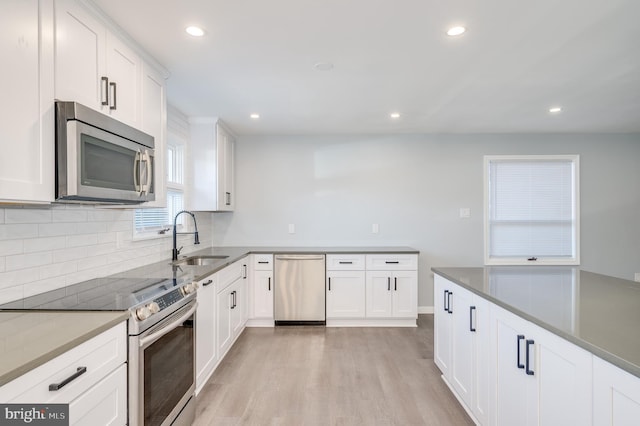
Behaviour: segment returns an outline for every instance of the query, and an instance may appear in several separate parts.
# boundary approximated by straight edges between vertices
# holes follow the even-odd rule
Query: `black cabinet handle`
[[[49,387],[49,391],[56,391],[60,389],[83,374],[86,373],[87,369],[86,367],[77,367],[77,371],[75,373],[59,383],[50,384]]]
[[[258,261],[258,264],[267,264],[270,262],[266,261]]]
[[[521,358],[520,353],[520,344],[521,340],[524,340],[525,336],[523,335],[517,335],[517,366],[520,370],[521,369],[525,368],[525,365],[521,363],[520,358]]]
[[[452,302],[451,297],[453,294],[453,292],[451,291],[449,291],[448,298],[448,308],[447,312],[450,314],[452,314],[453,313],[452,308]]]
[[[525,371],[527,375],[529,375],[533,376],[534,375],[534,371],[530,369],[530,346],[532,346],[535,342],[531,339],[527,339],[526,342],[526,366]]]
[[[444,301],[443,305],[445,313],[446,312],[448,312],[447,301],[448,303],[448,295],[449,291],[447,290],[446,290],[444,292]]]
[[[241,265],[243,266],[243,279],[246,279],[247,277],[247,265],[243,265],[245,264]]]
[[[331,291],[331,279],[329,276],[328,281],[328,291]]]
[[[473,318],[474,314],[473,314],[476,309],[476,306],[470,306],[469,319],[469,328],[471,332],[475,332],[477,331],[473,324]]]
[[[271,291],[271,277],[268,277],[268,291]]]
[[[399,261],[385,261],[385,264],[399,264]]]
[[[397,277],[394,277],[394,291],[397,291]]]
[[[117,89],[116,82],[111,82],[110,81],[109,86],[113,88],[112,99],[113,102],[109,107],[110,110],[116,110],[117,108],[117,97],[116,92],[117,94]]]
[[[213,280],[209,280],[205,282],[204,281],[203,286],[207,286],[213,283]]]
[[[235,309],[236,305],[236,291],[232,291],[230,294],[232,303],[232,307],[231,305],[230,309]]]
[[[353,262],[351,261],[339,261],[339,264],[353,264]]]
[[[102,85],[103,83],[103,93],[105,94],[104,99],[101,100],[101,105],[105,106],[109,105],[109,82],[107,77],[102,75],[101,80]]]
[[[388,291],[390,291],[390,283],[391,279],[392,278],[388,277]]]
[[[229,192],[225,192],[226,198],[226,205],[229,206],[231,205],[231,193]]]

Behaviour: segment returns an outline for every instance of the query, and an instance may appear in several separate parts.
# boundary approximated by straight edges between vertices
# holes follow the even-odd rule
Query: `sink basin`
[[[193,256],[178,260],[172,263],[176,265],[189,265],[196,266],[209,265],[214,263],[220,260],[230,257],[226,255],[213,255],[209,256],[203,255],[201,256]]]

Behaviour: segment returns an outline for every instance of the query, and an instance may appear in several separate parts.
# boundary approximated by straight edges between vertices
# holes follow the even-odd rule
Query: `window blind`
[[[574,159],[533,159],[493,159],[489,161],[488,168],[489,175],[488,184],[489,199],[488,206],[488,243],[489,258],[519,259],[523,258],[574,259],[576,255],[576,167]]]

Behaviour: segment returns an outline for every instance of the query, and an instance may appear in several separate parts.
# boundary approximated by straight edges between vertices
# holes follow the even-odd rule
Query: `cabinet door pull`
[[[394,291],[397,291],[397,277],[394,277]]]
[[[225,192],[226,201],[226,205],[229,206],[231,205],[231,193],[229,192]]]
[[[445,313],[446,312],[448,312],[447,301],[448,303],[448,295],[449,291],[447,290],[446,290],[444,292],[444,301],[443,305]]]
[[[267,264],[270,262],[266,261],[258,261],[258,264]]]
[[[385,264],[399,264],[399,261],[385,261]]]
[[[110,82],[109,85],[113,90],[112,93],[112,102],[109,106],[110,111],[111,110],[116,110],[117,108],[117,89],[116,82]]]
[[[271,291],[271,277],[268,277],[268,291]]]
[[[525,367],[525,365],[521,363],[520,358],[521,358],[520,353],[520,342],[526,337],[523,335],[517,335],[517,367],[520,369],[524,369]]]
[[[476,306],[470,306],[469,321],[469,327],[471,332],[475,332],[477,331],[473,324],[473,321],[474,311],[476,311]]]
[[[339,261],[339,264],[353,264],[353,262],[351,261]]]
[[[390,283],[391,279],[392,278],[388,277],[388,291],[390,291]]]
[[[450,314],[452,314],[453,313],[452,308],[452,302],[451,297],[453,294],[453,292],[451,291],[449,291],[448,298],[448,308],[447,312]]]
[[[101,79],[102,89],[102,93],[103,95],[101,101],[101,105],[105,106],[109,105],[109,82],[108,77],[102,75]]]
[[[230,299],[231,303],[230,309],[234,309],[235,307],[235,302],[234,293],[236,292],[232,292],[228,295],[230,295]]]
[[[246,279],[247,277],[247,265],[242,265],[243,267],[243,279]]]
[[[60,389],[83,374],[87,371],[87,367],[77,367],[77,371],[73,374],[61,382],[59,383],[50,384],[49,387],[49,391],[56,391]]]
[[[328,291],[331,291],[331,279],[332,278],[328,277]]]
[[[530,368],[530,346],[532,346],[535,342],[531,339],[527,339],[526,342],[526,366],[525,371],[527,375],[531,375],[532,376],[534,375],[534,371]]]
[[[203,286],[207,286],[213,283],[213,280],[209,280],[205,282],[204,281]]]

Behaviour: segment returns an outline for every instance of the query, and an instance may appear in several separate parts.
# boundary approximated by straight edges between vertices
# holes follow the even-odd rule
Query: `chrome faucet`
[[[183,247],[177,248],[177,234],[194,234],[194,244],[200,244],[199,239],[197,227],[196,219],[193,213],[189,211],[183,210],[175,214],[173,225],[173,240],[172,261],[176,261],[178,258],[178,256]],[[177,217],[184,213],[188,213],[192,218],[194,223],[195,232],[177,232]]]

